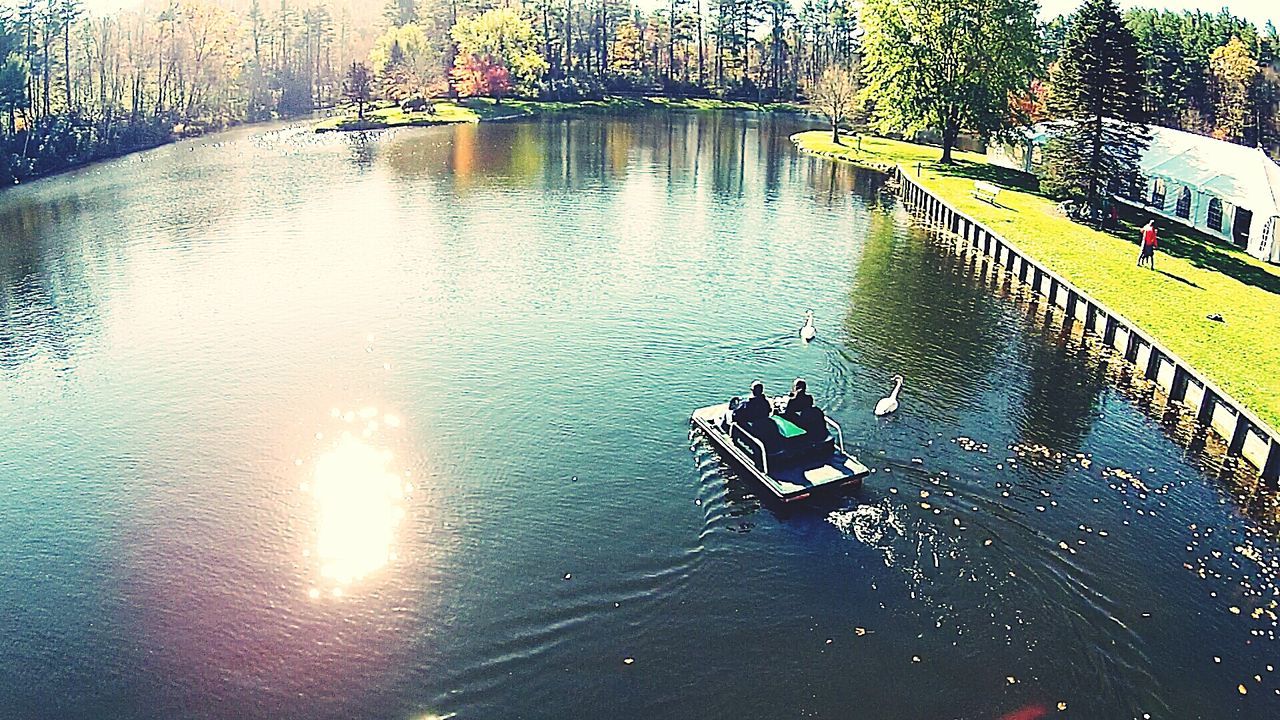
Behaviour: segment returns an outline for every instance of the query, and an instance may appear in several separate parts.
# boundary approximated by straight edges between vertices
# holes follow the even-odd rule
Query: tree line
[[[15,6],[0,7],[0,183],[9,183],[236,123],[307,112],[340,97],[342,58],[359,50],[349,13],[336,16],[324,2],[301,7],[282,0],[267,10],[261,2],[220,3],[209,0],[174,0],[136,10],[96,16],[86,13],[81,0],[19,0]]]
[[[351,96],[353,78],[362,98],[379,96],[398,101],[447,95],[521,95],[561,101],[630,92],[772,100],[821,97],[821,79],[842,73],[843,95],[860,98],[846,116],[885,132],[933,131],[947,160],[962,131],[985,135],[1051,115],[1055,73],[1080,14],[1038,24],[1035,0],[670,0],[645,12],[628,0],[391,0],[383,4],[349,0],[145,0],[140,9],[99,16],[85,13],[81,0],[12,0],[0,10],[0,182],[4,183],[238,122],[305,113]],[[1134,92],[1145,120],[1280,150],[1280,42],[1272,25],[1261,29],[1225,11],[1216,13],[1133,10],[1119,16],[1135,47]]]

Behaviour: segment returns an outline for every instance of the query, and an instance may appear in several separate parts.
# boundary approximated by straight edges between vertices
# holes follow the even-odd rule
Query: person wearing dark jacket
[[[793,384],[792,392],[785,398],[780,415],[807,431],[820,434],[824,426],[824,416],[822,412],[817,406],[813,398],[807,391],[807,384],[803,379],[797,378]]]
[[[772,409],[768,400],[764,393],[764,386],[759,380],[751,385],[751,396],[740,407],[741,421],[745,423],[752,423],[766,420],[772,413]]]

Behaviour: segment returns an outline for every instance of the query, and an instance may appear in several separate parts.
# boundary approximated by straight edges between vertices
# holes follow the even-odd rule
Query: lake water
[[[650,113],[317,137],[302,127],[254,127],[160,149],[0,193],[0,714],[7,718],[639,718],[848,717],[867,718],[1259,718],[1280,716],[1276,540],[1216,477],[1215,465],[1173,441],[1137,394],[1120,390],[1093,352],[987,288],[916,228],[879,177],[798,155],[787,140],[802,120],[745,114]],[[860,491],[796,508],[778,509],[689,430],[690,411],[741,392],[756,377],[777,394],[801,375],[873,473]],[[870,411],[898,372],[907,378],[897,415],[877,420]],[[815,311],[819,339],[807,347],[795,336],[806,307]]]

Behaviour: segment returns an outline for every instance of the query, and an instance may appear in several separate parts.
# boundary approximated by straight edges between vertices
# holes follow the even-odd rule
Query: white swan
[[[806,342],[811,341],[816,337],[816,329],[813,323],[813,314],[812,310],[807,310],[805,316],[805,323],[799,332],[800,337]]]
[[[898,396],[903,383],[903,379],[901,375],[896,375],[892,378],[895,382],[895,386],[890,395],[880,400],[875,407],[874,412],[876,416],[882,416],[890,414],[897,410],[899,405]]]

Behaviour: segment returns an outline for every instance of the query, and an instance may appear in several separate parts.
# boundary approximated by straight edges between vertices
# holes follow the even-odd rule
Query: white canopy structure
[[[1173,219],[1226,239],[1255,257],[1272,262],[1280,262],[1280,251],[1274,239],[1280,219],[1280,167],[1261,150],[1168,128],[1151,127],[1152,140],[1140,163],[1142,179],[1141,192],[1134,192],[1129,199]]]

